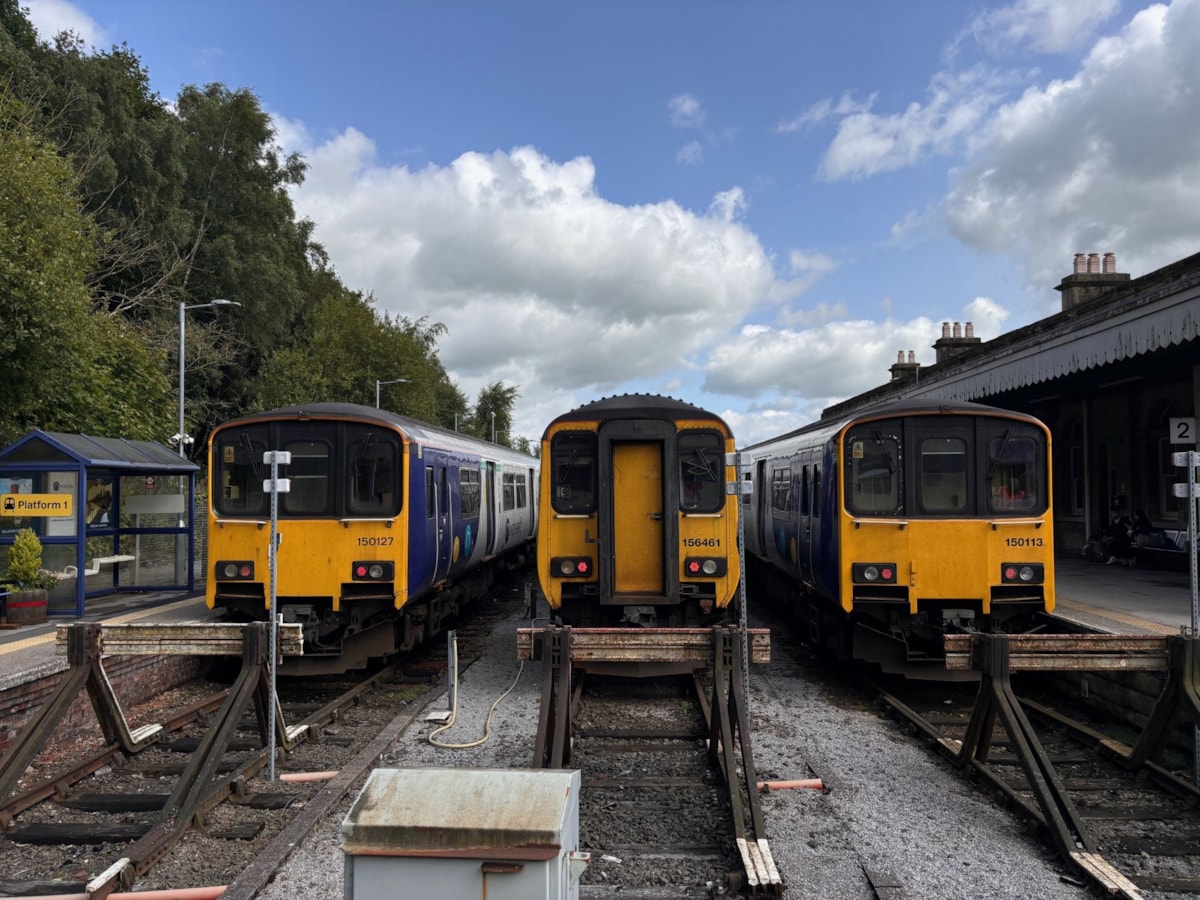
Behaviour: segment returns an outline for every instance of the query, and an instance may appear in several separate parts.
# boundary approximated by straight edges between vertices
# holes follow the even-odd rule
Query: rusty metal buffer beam
[[[1005,635],[1008,651],[1008,671],[1162,671],[1169,669],[1171,636],[1153,635],[1114,635],[1108,634],[1062,635],[1047,634],[1043,635]],[[989,652],[983,635],[962,634],[945,636],[944,643],[947,670],[982,670],[985,664],[984,657]]]
[[[573,664],[596,662],[632,662],[694,663],[698,666],[710,665],[714,662],[713,628],[660,629],[652,628],[571,628],[569,632],[569,654]],[[540,638],[545,628],[520,628],[517,634],[517,659],[528,661],[540,659]],[[765,664],[770,662],[770,629],[747,629],[750,663]]]
[[[249,626],[242,624],[194,623],[174,624],[101,624],[100,642],[102,653],[110,655],[181,655],[204,656],[239,656],[243,654],[244,632]],[[281,656],[303,656],[302,626],[298,623],[278,625]],[[56,655],[66,655],[71,625],[62,625],[57,628]]]

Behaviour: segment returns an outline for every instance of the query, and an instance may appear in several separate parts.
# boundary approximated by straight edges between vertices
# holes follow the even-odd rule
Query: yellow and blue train
[[[283,621],[303,625],[304,656],[286,657],[279,670],[286,674],[324,674],[365,667],[369,661],[406,650],[439,632],[443,623],[493,587],[500,576],[531,552],[537,529],[539,460],[529,455],[375,408],[342,403],[318,403],[277,409],[236,419],[215,428],[210,438],[207,604],[242,622],[269,619],[271,494],[263,491],[272,469],[263,456],[270,450],[290,453],[290,463],[278,470],[291,489],[276,494],[278,535],[276,598]]]
[[[537,559],[539,581],[554,616],[569,626],[601,628],[628,627],[664,628],[701,627],[724,621],[737,594],[740,577],[737,497],[726,494],[727,485],[737,483],[734,438],[728,426],[715,414],[674,398],[648,394],[630,394],[601,399],[560,415],[548,425],[542,438],[541,501]]]
[[[917,677],[943,677],[943,635],[970,631],[1023,632],[1035,628],[1038,614],[1054,610],[1054,557],[1050,431],[1033,416],[967,402],[913,400],[889,402],[840,418],[822,421],[741,450],[742,473],[754,486],[745,499],[746,562],[750,600],[765,595],[797,614],[812,645],[842,657],[879,663],[885,670]]]

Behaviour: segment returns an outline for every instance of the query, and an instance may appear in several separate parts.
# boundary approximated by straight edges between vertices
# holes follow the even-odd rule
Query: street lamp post
[[[180,457],[184,457],[187,440],[185,430],[185,333],[186,321],[185,312],[189,310],[227,306],[241,306],[240,302],[224,299],[216,299],[207,303],[187,305],[182,300],[179,305],[179,377],[178,381],[179,397],[178,422],[178,452]]]
[[[227,306],[242,306],[239,302],[226,299],[216,299],[206,303],[188,305],[182,300],[179,305],[179,371],[178,447],[180,459],[185,458],[187,439],[185,431],[185,343],[186,311]],[[183,532],[188,523],[189,509],[185,491],[186,477],[182,471],[179,476],[181,503],[178,523],[181,533],[176,536],[175,570],[177,584],[186,584],[189,591],[193,586],[192,567],[189,563],[193,550],[190,532]]]
[[[380,407],[380,386],[389,384],[410,383],[408,379],[400,378],[401,379],[387,380],[376,380],[375,385],[375,406],[378,410]]]
[[[496,442],[496,434],[495,417],[495,413],[493,410],[490,414],[491,418],[491,440],[494,445]]]

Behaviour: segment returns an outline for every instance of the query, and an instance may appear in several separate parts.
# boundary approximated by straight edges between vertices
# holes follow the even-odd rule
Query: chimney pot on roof
[[[1102,268],[1103,274],[1114,274],[1117,272],[1115,254],[1111,252],[1106,252],[1103,257]]]
[[[946,338],[950,337],[950,324],[947,320],[947,322],[943,322],[942,329],[942,337]]]
[[[966,337],[970,338],[974,338],[973,323],[968,321],[966,324]]]
[[[1086,270],[1086,254],[1082,253],[1076,253],[1074,256],[1074,263],[1073,270],[1075,274],[1083,274]]]
[[[908,350],[908,363],[912,364],[916,362],[915,357],[915,350]]]
[[[897,362],[902,364],[904,361],[904,357],[905,355],[903,350],[898,351],[898,355]]]
[[[961,326],[959,322],[953,322],[953,337],[957,338],[961,337]]]
[[[1098,253],[1090,253],[1087,258],[1087,273],[1100,274],[1100,257]]]

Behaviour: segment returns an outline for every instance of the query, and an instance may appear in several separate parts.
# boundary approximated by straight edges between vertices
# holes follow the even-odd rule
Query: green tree
[[[93,313],[87,278],[95,266],[98,228],[79,206],[77,176],[70,164],[35,130],[36,116],[7,93],[0,93],[0,320],[7,324],[0,332],[0,443],[8,443],[33,427],[137,438],[152,437],[156,406],[161,406],[166,385],[161,363],[134,329],[119,320]]]
[[[471,430],[476,436],[486,440],[492,440],[494,427],[495,443],[512,446],[511,438],[512,410],[519,392],[518,387],[506,385],[502,382],[493,382],[479,392],[471,421]]]

